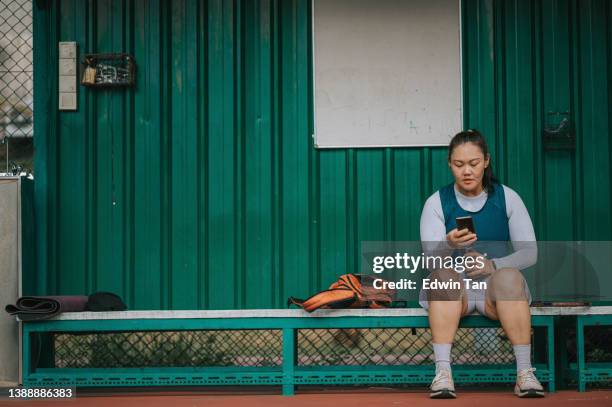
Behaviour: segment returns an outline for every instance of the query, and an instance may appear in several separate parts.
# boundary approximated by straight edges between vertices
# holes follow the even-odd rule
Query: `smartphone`
[[[462,217],[457,217],[456,220],[457,229],[460,230],[465,229],[467,228],[470,232],[475,233],[476,233],[472,217],[470,216],[466,216]]]

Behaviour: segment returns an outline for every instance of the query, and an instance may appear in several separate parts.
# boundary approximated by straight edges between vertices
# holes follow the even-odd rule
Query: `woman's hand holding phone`
[[[477,234],[470,232],[467,228],[459,230],[456,228],[447,233],[446,239],[450,245],[455,248],[460,248],[467,247],[473,244],[477,239]]]

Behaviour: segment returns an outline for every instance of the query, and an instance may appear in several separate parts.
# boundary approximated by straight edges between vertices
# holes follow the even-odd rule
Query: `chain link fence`
[[[17,172],[32,168],[33,146],[32,142],[33,130],[33,40],[32,0],[0,0],[0,172]]]
[[[92,334],[54,334],[54,366],[61,368],[70,368],[167,367],[240,366],[280,366],[282,362],[282,334],[280,330],[209,330],[205,331],[175,331],[131,332]]]
[[[149,332],[93,333],[58,333],[53,335],[54,367],[64,368],[189,367],[216,366],[249,367],[272,367],[282,365],[282,330],[254,330],[159,331]],[[297,335],[297,365],[302,366],[428,365],[433,363],[432,340],[430,330],[422,328],[372,328],[368,329],[299,329]],[[453,364],[513,364],[514,358],[511,345],[500,328],[460,328],[453,349]]]

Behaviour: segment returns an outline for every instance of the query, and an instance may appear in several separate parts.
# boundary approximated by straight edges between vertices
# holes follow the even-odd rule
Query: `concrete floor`
[[[85,406],[89,407],[108,406],[116,407],[129,406],[155,407],[160,406],[182,407],[193,406],[220,407],[234,406],[267,407],[287,406],[296,407],[308,406],[327,407],[336,407],[340,405],[355,406],[398,406],[423,407],[443,405],[457,407],[488,406],[503,407],[547,406],[552,407],[612,407],[612,390],[593,390],[583,393],[572,391],[560,391],[541,399],[520,399],[513,395],[510,388],[491,391],[458,390],[458,398],[453,400],[431,400],[424,390],[412,391],[376,388],[355,390],[320,390],[316,392],[304,391],[293,397],[285,397],[274,393],[235,391],[213,391],[209,390],[176,392],[116,392],[110,391],[91,393],[79,393],[77,398],[66,400],[14,400],[0,399],[0,406]]]

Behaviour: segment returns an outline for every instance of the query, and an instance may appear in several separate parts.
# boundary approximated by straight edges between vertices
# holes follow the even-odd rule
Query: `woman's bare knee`
[[[430,288],[428,291],[428,295],[429,301],[457,301],[462,300],[464,291],[462,275],[457,273],[453,270],[445,269],[439,269],[432,272],[429,277],[429,283],[430,287],[434,287],[434,283],[437,288]]]
[[[500,269],[492,275],[489,281],[489,286],[487,290],[488,298],[494,302],[496,301],[505,300],[511,301],[526,300],[525,286],[526,282],[521,272],[516,269],[509,268],[505,269]]]

